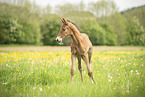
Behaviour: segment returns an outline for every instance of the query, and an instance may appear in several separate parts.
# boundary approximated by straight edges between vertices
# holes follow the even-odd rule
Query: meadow
[[[77,67],[77,61],[76,64],[76,69],[74,77],[73,84],[70,84],[70,70],[71,66],[70,51],[0,51],[0,97],[145,97],[145,50],[116,50],[110,51],[104,50],[102,51],[94,51],[92,58],[92,70],[94,73],[94,77],[97,84],[91,84],[87,71],[85,64],[82,62],[83,66],[83,70],[84,82],[81,82],[80,74]]]

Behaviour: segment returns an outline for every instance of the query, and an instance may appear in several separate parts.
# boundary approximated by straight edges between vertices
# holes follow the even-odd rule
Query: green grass
[[[47,52],[33,51],[0,51],[0,97],[27,97],[25,96],[32,97],[70,97],[126,97],[145,97],[145,50],[134,50],[132,51],[94,51],[92,59],[92,70],[94,73],[94,77],[97,83],[97,85],[91,83],[87,73],[86,65],[83,62],[83,67],[84,83],[81,82],[80,74],[77,68],[77,63],[76,65],[76,69],[74,77],[73,84],[70,84],[70,69],[71,67],[70,52],[66,51],[51,51]]]

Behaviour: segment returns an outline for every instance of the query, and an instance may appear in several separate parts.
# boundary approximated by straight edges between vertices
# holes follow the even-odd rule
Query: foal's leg
[[[92,60],[91,60],[93,49],[92,47],[91,47],[88,52],[88,55],[90,67],[91,69]]]
[[[95,79],[94,81],[93,73],[90,67],[88,55],[87,57],[87,53],[85,53],[82,57],[85,62],[85,63],[87,66],[88,74],[90,78],[92,83],[94,82],[96,85]]]
[[[81,62],[81,57],[77,57],[78,61],[78,68],[80,72],[81,76],[81,80],[83,83],[83,70]]]
[[[71,54],[72,65],[71,70],[71,84],[73,82],[73,78],[75,71],[75,62],[76,56],[73,54]]]
[[[93,49],[92,47],[91,47],[88,52],[89,64],[91,69],[92,60],[91,60]],[[93,77],[90,79],[94,81],[94,83],[96,83]]]

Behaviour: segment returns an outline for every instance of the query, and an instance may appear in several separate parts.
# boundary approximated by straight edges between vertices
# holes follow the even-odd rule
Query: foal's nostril
[[[61,42],[62,40],[62,38],[58,37],[56,39],[57,42]]]
[[[56,39],[57,42],[59,42],[59,39]]]

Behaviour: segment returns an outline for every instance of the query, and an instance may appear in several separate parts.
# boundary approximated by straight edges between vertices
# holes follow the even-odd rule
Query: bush
[[[44,19],[42,21],[41,27],[42,41],[44,45],[57,45],[56,38],[59,32],[61,25],[60,18],[56,16],[49,16],[51,15],[44,17]]]
[[[33,20],[33,21],[28,20],[30,21],[25,21],[21,22],[23,26],[22,29],[23,33],[21,35],[21,39],[19,40],[19,44],[39,44],[42,42],[40,41],[42,36],[41,36],[39,23],[37,21]]]
[[[0,17],[0,44],[5,44],[18,43],[21,36],[22,30],[22,26],[16,21],[18,20],[13,18],[7,17]]]
[[[129,22],[128,28],[129,36],[128,34],[129,38],[129,44],[132,45],[145,45],[145,32],[144,27],[140,24],[139,20],[135,17],[130,21]]]
[[[111,28],[108,24],[104,24],[101,26],[92,19],[89,19],[85,24],[81,25],[81,30],[83,33],[87,33],[89,37],[93,44],[94,45],[116,45],[117,43],[115,32],[114,34]]]
[[[117,45],[117,36],[113,30],[113,29],[110,25],[105,23],[106,24],[103,24],[101,25],[106,32],[106,36],[105,34],[106,38],[106,43],[104,44],[109,45]]]

